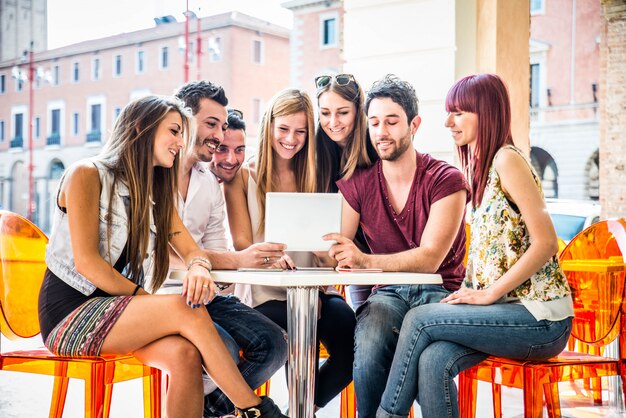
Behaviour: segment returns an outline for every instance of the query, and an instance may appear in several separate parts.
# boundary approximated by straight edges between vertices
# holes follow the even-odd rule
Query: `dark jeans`
[[[352,367],[354,356],[354,332],[356,321],[354,313],[348,304],[339,296],[320,293],[321,316],[317,323],[317,340],[322,342],[328,352],[329,357],[317,371],[315,378],[315,389],[314,404],[320,408],[325,406],[352,381]],[[273,300],[256,307],[257,310],[265,315],[281,327],[287,330],[287,315],[286,302]],[[319,355],[319,343],[318,345],[318,357]]]
[[[258,387],[272,376],[285,362],[287,358],[287,347],[286,336],[283,330],[265,316],[242,303],[235,296],[216,296],[206,307],[215,324],[219,326],[230,335],[242,352],[238,365],[238,369],[250,387],[254,389]],[[205,396],[204,416],[220,416],[234,413],[234,404],[218,389],[217,389]]]

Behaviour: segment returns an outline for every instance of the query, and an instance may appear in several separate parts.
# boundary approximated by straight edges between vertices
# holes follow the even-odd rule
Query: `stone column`
[[[530,8],[529,0],[477,0],[477,24],[476,28],[477,40],[477,68],[479,73],[497,73],[506,83],[510,94],[512,111],[512,131],[515,144],[528,155],[530,151],[529,136],[529,67]]]
[[[602,0],[604,18],[600,49],[600,144],[599,148],[600,182],[600,200],[603,218],[626,217],[626,65],[626,0]]]

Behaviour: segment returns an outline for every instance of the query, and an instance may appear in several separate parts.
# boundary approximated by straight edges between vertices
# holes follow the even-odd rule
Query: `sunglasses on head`
[[[324,75],[316,77],[315,80],[316,87],[319,89],[324,87],[330,83],[334,79],[337,85],[342,86],[348,85],[350,83],[355,81],[353,74],[338,74],[333,76],[329,75]]]
[[[228,114],[232,114],[236,115],[239,119],[243,119],[243,112],[237,109],[231,109],[233,108],[229,109],[228,110]]]

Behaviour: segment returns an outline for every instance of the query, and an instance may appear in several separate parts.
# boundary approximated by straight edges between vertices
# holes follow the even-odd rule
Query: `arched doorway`
[[[538,147],[531,147],[530,158],[531,156],[531,164],[539,176],[542,183],[543,191],[545,197],[558,198],[558,169],[552,156],[546,151]]]
[[[586,163],[584,175],[585,175],[585,195],[588,199],[593,200],[599,200],[599,152],[597,149],[590,157]]]

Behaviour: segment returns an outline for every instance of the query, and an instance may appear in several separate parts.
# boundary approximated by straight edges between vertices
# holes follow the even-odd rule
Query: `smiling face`
[[[219,180],[225,183],[229,183],[234,179],[244,160],[245,154],[245,132],[240,129],[227,129],[224,134],[224,139],[215,152],[209,166],[210,169]]]
[[[177,111],[170,111],[160,123],[155,133],[153,157],[153,165],[168,168],[172,167],[179,152],[183,147],[184,143],[182,127],[182,117]]]
[[[215,150],[224,137],[224,131],[226,128],[227,112],[226,108],[212,99],[204,98],[199,101],[198,112],[194,115],[197,129],[196,130],[195,157],[200,161],[207,162],[211,161]]]
[[[318,100],[319,106],[319,116],[320,126],[329,138],[343,148],[347,145],[348,140],[353,132],[356,118],[356,107],[354,103],[345,99],[338,94],[329,90],[321,95]]]
[[[478,114],[470,112],[457,111],[449,113],[445,121],[445,126],[449,128],[452,134],[452,137],[455,143],[459,147],[467,144],[473,150],[477,139],[478,125]]]
[[[386,160],[393,161],[397,159],[410,149],[412,144],[412,137],[417,130],[421,121],[420,116],[415,116],[413,120],[409,123],[405,112],[402,107],[390,98],[385,97],[383,98],[376,98],[371,101],[368,111],[368,117],[369,131],[372,144],[381,159]]]
[[[272,133],[271,144],[276,156],[281,159],[288,160],[292,159],[305,145],[307,136],[307,118],[303,111],[288,115],[275,117],[272,123]]]

